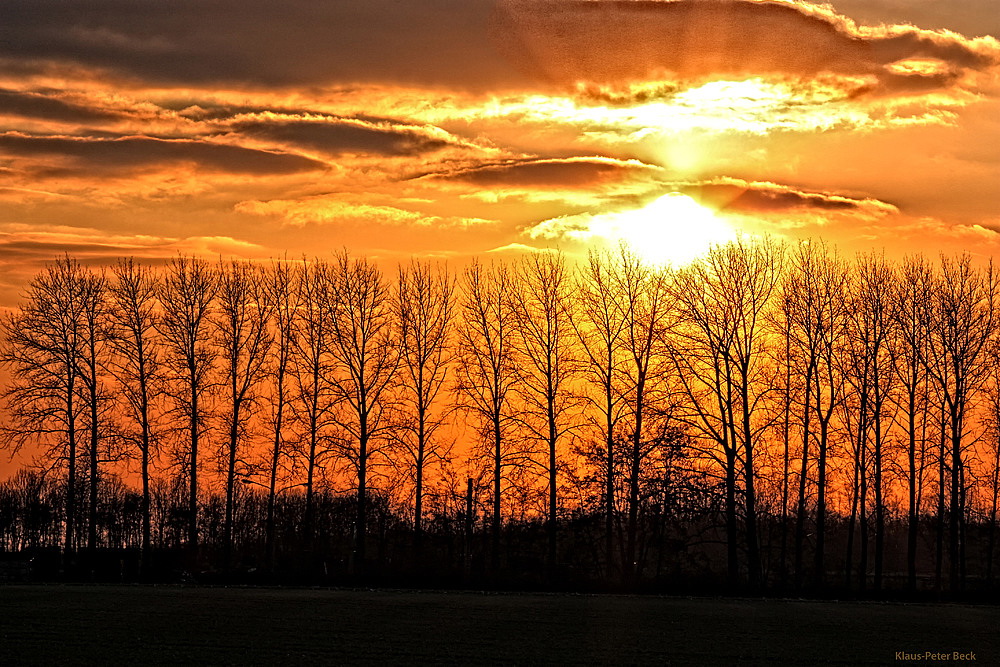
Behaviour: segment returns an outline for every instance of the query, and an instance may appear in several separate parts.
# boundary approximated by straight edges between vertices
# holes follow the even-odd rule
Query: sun
[[[735,230],[711,210],[701,205],[689,196],[678,193],[670,193],[655,200],[642,208],[594,216],[589,222],[590,235],[612,243],[622,243],[646,261],[653,264],[679,266],[689,263],[709,250],[712,245],[724,243],[736,239]]]

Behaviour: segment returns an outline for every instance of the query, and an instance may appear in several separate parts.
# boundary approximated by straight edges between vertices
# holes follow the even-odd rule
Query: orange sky
[[[124,254],[159,258],[183,251],[249,257],[321,252],[346,245],[354,252],[390,259],[416,253],[461,259],[469,254],[560,246],[570,253],[622,238],[640,245],[690,248],[737,233],[827,237],[848,250],[885,247],[892,253],[965,249],[992,256],[1000,247],[1000,19],[993,0],[845,0],[822,6],[797,1],[654,0],[480,0],[204,1],[7,0],[0,32],[0,306],[8,306],[41,263],[64,251],[98,263]]]

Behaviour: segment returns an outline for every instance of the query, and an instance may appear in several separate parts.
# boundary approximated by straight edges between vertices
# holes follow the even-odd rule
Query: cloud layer
[[[0,28],[0,219],[0,269],[10,294],[23,266],[66,250],[96,259],[120,252],[152,253],[151,248],[188,247],[247,256],[308,252],[346,245],[385,257],[417,253],[459,257],[496,248],[522,249],[539,244],[531,232],[553,220],[585,222],[635,211],[668,195],[687,196],[737,227],[795,237],[822,234],[836,241],[912,249],[977,240],[976,249],[991,252],[999,223],[995,186],[1000,176],[1000,44],[994,36],[953,31],[970,24],[1000,27],[981,0],[955,0],[963,19],[955,24],[934,23],[929,1],[870,0],[821,4],[796,0],[429,0],[417,4],[378,0],[329,3],[220,0],[112,3],[101,0],[11,0]]]

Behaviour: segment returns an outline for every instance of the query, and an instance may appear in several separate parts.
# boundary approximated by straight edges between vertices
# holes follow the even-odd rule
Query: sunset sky
[[[847,251],[884,247],[891,253],[966,249],[989,256],[1000,251],[1000,19],[995,0],[846,0],[820,5],[800,1],[496,0],[192,1],[6,0],[0,16],[0,305],[9,305],[40,264],[63,252],[98,262],[122,255],[165,257],[181,252],[254,258],[321,253],[340,247],[386,260],[419,255],[455,258],[559,246],[571,254],[624,239],[652,260],[683,261],[712,243],[743,234],[776,234],[791,238],[823,236]]]

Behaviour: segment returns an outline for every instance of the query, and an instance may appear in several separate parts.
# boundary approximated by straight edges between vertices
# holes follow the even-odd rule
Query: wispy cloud
[[[407,226],[426,227],[463,227],[490,224],[496,221],[477,218],[445,217],[424,214],[414,211],[386,205],[378,205],[349,200],[336,196],[321,195],[292,200],[248,201],[241,202],[236,205],[236,211],[259,216],[273,216],[281,219],[286,224],[300,226],[313,224],[324,225]]]
[[[168,164],[186,163],[211,171],[253,174],[284,174],[325,169],[325,164],[304,156],[275,151],[257,150],[241,146],[203,141],[164,139],[143,136],[102,138],[66,136],[34,136],[16,132],[0,133],[0,151],[16,156],[66,158],[68,162],[66,168],[95,169],[113,171]]]

